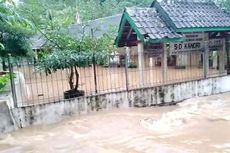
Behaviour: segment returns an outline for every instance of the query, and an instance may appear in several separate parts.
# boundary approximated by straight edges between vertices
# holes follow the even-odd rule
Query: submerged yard
[[[24,105],[53,102],[63,100],[63,92],[69,89],[67,72],[63,70],[60,70],[53,74],[48,76],[44,73],[40,73],[36,72],[34,66],[28,67],[29,66],[21,68],[14,70],[23,74],[24,80],[23,79],[19,81],[18,90],[19,90],[18,95],[23,95],[18,100],[19,105]],[[96,77],[97,89],[95,86],[95,79],[92,67],[80,68],[79,69],[80,78],[79,83],[79,89],[84,90],[86,95],[94,95],[96,88],[98,93],[106,93],[115,92],[119,91],[126,90],[126,85],[130,89],[140,88],[140,83],[139,72],[138,68],[128,69],[127,76],[127,81],[126,78],[125,68],[123,67],[118,68],[116,67],[104,68],[106,67],[96,66]],[[162,72],[161,67],[147,67],[143,73],[144,75],[144,87],[151,87],[169,83],[173,83],[187,81],[191,80],[200,79],[204,77],[203,68],[191,67],[184,69],[176,69],[173,67],[168,67],[168,75],[167,80],[163,81]],[[215,76],[220,75],[218,71],[214,69],[209,69],[209,76]]]

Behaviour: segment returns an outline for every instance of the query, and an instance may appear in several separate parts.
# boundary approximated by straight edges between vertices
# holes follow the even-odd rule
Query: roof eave
[[[123,13],[120,26],[119,25],[118,36],[116,38],[115,42],[115,46],[117,47],[119,46],[119,42],[122,36],[123,31],[124,27],[124,26],[126,22],[127,21],[136,33],[138,38],[140,41],[144,41],[144,37],[140,32],[138,29],[138,28],[134,22],[126,11],[126,9],[124,13]]]
[[[185,38],[184,37],[180,37],[178,38],[169,38],[155,39],[149,39],[148,42],[153,43],[169,43],[184,42],[185,40]]]
[[[204,32],[219,31],[217,32],[224,31],[230,31],[230,26],[228,27],[197,27],[193,28],[195,27],[187,28],[178,28],[177,27],[176,32],[180,33],[184,33],[199,32]]]

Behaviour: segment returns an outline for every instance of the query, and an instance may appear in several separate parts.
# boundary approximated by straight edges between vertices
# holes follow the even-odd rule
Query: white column
[[[219,50],[219,73],[222,74],[225,72],[225,56],[226,48],[225,39],[223,39],[223,48],[222,48],[220,52]]]
[[[186,54],[181,54],[177,55],[177,57],[176,64],[178,68],[186,68],[188,61],[188,55]]]
[[[217,69],[218,63],[218,58],[217,51],[213,51],[212,57],[213,59],[213,63],[212,67],[215,69]]]
[[[150,67],[154,67],[155,65],[155,61],[153,57],[150,57],[149,60],[149,65]]]
[[[139,81],[140,87],[144,87],[144,75],[145,67],[144,62],[145,64],[144,59],[144,49],[143,42],[139,41],[138,44],[138,61],[139,75]]]
[[[161,63],[162,67],[161,65],[162,69],[162,73],[163,81],[165,83],[166,82],[168,77],[167,76],[167,70],[168,72],[167,63],[167,53],[168,51],[167,44],[164,44],[164,51],[162,57],[162,63],[161,61],[162,65]]]
[[[210,42],[206,41],[204,42],[204,46],[203,61],[203,66],[204,74],[204,78],[207,78],[208,77],[209,69],[209,47],[208,43]]]
[[[126,49],[126,51],[127,63],[129,67],[131,61],[130,54],[130,47],[127,46]]]

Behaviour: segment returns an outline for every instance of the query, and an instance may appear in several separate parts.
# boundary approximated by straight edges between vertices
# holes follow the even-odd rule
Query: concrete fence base
[[[230,91],[230,76],[224,76],[220,77],[206,79],[173,84],[149,88],[137,89],[130,91],[125,91],[94,96],[78,98],[73,100],[64,101],[52,103],[29,106],[25,107],[15,108],[11,110],[17,127],[22,128],[34,125],[55,123],[63,119],[63,117],[68,116],[75,114],[86,114],[94,111],[107,110],[114,108],[142,107],[160,105],[168,105],[183,101],[183,100],[195,97],[202,96],[207,96],[221,93]]]
[[[0,104],[0,137],[1,135],[2,134],[13,131],[16,129],[18,128],[14,125],[16,125],[13,119],[15,119],[12,116],[11,112],[9,108],[9,106],[6,101],[1,101]]]

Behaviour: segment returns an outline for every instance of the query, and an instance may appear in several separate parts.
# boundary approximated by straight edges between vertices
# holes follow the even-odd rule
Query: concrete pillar
[[[220,52],[219,50],[219,72],[220,74],[224,74],[225,70],[225,60],[226,46],[225,39],[223,39],[223,46],[221,50]]]
[[[128,66],[129,66],[131,62],[130,53],[130,47],[127,46],[126,49],[126,54],[127,62]]]
[[[230,46],[230,40],[229,36],[225,38],[227,39],[225,40],[226,42],[225,41],[226,47],[227,61],[226,60],[227,64],[227,74],[230,74],[230,48],[229,50]]]
[[[180,68],[186,68],[186,67],[188,63],[188,55],[186,54],[179,54],[181,55],[177,55],[176,64],[177,67]]]
[[[209,42],[207,41],[204,42],[204,46],[203,61],[203,66],[204,74],[204,78],[207,78],[208,77],[209,69],[209,44],[208,46]]]
[[[213,51],[212,57],[213,59],[213,63],[212,68],[217,69],[218,63],[218,58],[217,51]]]
[[[138,61],[139,75],[139,83],[140,87],[144,87],[144,75],[145,67],[144,63],[145,65],[144,56],[144,49],[143,42],[139,41],[138,44]]]
[[[129,89],[129,81],[128,68],[130,64],[130,49],[131,48],[127,47],[125,49],[126,54],[125,52],[126,55],[125,60],[125,71],[126,85],[126,91],[130,90]]]
[[[167,63],[167,53],[168,51],[167,44],[164,44],[164,51],[162,57],[162,63],[161,61],[162,65],[161,68],[162,66],[162,72],[163,82],[165,83],[166,82],[168,77],[167,76],[167,70],[168,72]]]
[[[35,60],[38,61],[38,50],[36,48],[35,53]]]
[[[149,65],[150,67],[154,67],[155,65],[155,59],[152,57],[150,57],[149,60]]]

